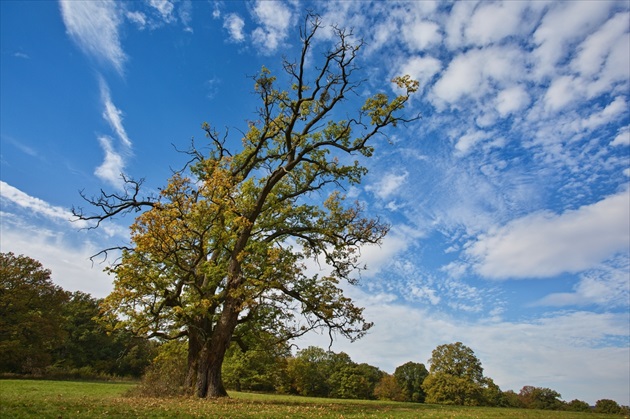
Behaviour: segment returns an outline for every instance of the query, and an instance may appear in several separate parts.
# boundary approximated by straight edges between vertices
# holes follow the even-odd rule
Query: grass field
[[[202,400],[191,398],[178,398],[164,399],[129,397],[125,395],[135,385],[130,383],[108,383],[26,380],[0,380],[0,418],[82,418],[105,417],[144,418],[339,418],[534,418],[594,419],[613,418],[620,416],[562,412],[490,408],[457,407],[391,402],[367,401],[355,401],[230,392],[231,398],[216,400]]]

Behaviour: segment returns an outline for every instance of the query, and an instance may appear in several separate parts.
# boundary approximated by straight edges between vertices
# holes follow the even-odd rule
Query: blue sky
[[[112,280],[88,257],[103,248],[125,243],[130,219],[119,219],[93,231],[80,230],[86,225],[71,221],[70,207],[83,205],[79,191],[92,195],[121,188],[120,172],[144,179],[147,193],[155,192],[186,159],[173,148],[186,149],[192,137],[203,143],[202,121],[229,130],[234,145],[255,111],[252,77],[264,65],[277,74],[282,56],[294,57],[300,46],[297,32],[306,10],[313,9],[328,23],[350,27],[366,42],[360,61],[366,94],[382,90],[392,94],[390,78],[409,73],[421,86],[408,111],[422,113],[421,121],[390,132],[390,141],[377,140],[375,156],[365,162],[370,171],[360,186],[348,190],[348,195],[365,203],[370,213],[390,222],[393,228],[381,246],[362,249],[368,267],[359,286],[346,289],[375,324],[369,336],[355,343],[336,341],[332,349],[391,372],[406,361],[427,362],[436,345],[460,341],[474,349],[489,376],[505,390],[529,385],[553,388],[566,400],[611,398],[630,405],[630,192],[630,3],[597,1],[553,2],[300,2],[171,2],[166,0],[140,2],[0,2],[1,58],[1,251],[31,256],[52,270],[54,281],[69,290],[83,290],[101,298],[109,292]],[[327,336],[312,335],[297,344],[327,346]],[[347,103],[359,107],[361,96]]]

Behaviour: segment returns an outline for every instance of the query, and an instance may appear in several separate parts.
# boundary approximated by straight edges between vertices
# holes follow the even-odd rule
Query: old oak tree
[[[373,95],[347,119],[335,120],[333,112],[364,84],[356,78],[356,57],[363,43],[353,41],[353,33],[333,26],[334,42],[324,54],[320,66],[307,66],[315,51],[315,36],[323,27],[318,16],[309,15],[301,31],[301,53],[297,61],[282,61],[290,89],[280,90],[272,73],[264,67],[255,78],[255,93],[259,97],[258,120],[250,122],[237,153],[211,125],[203,124],[210,150],[204,154],[193,146],[187,152],[190,158],[184,169],[175,173],[157,197],[140,198],[141,182],[125,178],[125,192],[84,198],[99,209],[94,215],[77,208],[73,212],[81,219],[95,222],[94,227],[109,218],[127,213],[140,212],[131,228],[131,245],[122,249],[122,257],[109,269],[115,275],[114,290],[104,301],[103,313],[137,334],[165,339],[188,339],[188,367],[185,386],[199,397],[227,396],[221,377],[222,364],[229,342],[243,343],[242,333],[272,334],[282,342],[319,328],[353,339],[361,337],[372,326],[338,285],[341,280],[353,281],[352,272],[359,268],[359,246],[381,242],[389,227],[378,219],[367,218],[360,203],[348,204],[338,190],[345,184],[358,184],[367,170],[356,161],[348,162],[348,156],[360,154],[369,157],[373,152],[372,140],[387,127],[417,119],[404,117],[399,113],[419,84],[406,76],[392,80],[402,94],[390,100],[383,92]],[[317,257],[333,268],[325,275],[309,274],[303,262]],[[321,203],[318,198],[323,194],[327,196]]]

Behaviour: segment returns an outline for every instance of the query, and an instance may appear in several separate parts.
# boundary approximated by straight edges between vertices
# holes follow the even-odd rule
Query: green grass
[[[174,398],[166,399],[131,397],[125,395],[135,385],[130,383],[109,383],[27,380],[0,380],[0,418],[88,418],[99,417],[150,418],[199,418],[204,417],[221,418],[431,418],[531,418],[598,419],[620,417],[596,414],[508,409],[459,407],[376,401],[356,401],[230,392],[231,398],[216,400],[201,400],[193,398]]]

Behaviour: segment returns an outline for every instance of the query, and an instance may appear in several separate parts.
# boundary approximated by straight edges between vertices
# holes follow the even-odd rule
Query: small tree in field
[[[452,344],[439,345],[432,353],[430,372],[424,381],[422,385],[426,393],[426,403],[464,405],[481,405],[485,402],[483,395],[485,384],[481,362],[475,355],[472,349],[459,342]]]
[[[363,84],[356,77],[355,60],[362,44],[353,44],[351,33],[335,27],[336,43],[322,55],[319,66],[312,68],[305,65],[321,23],[316,16],[308,16],[301,32],[302,50],[297,62],[285,61],[283,67],[290,81],[286,91],[276,86],[276,78],[264,67],[255,79],[255,91],[260,100],[257,121],[251,121],[241,140],[243,145],[236,150],[208,124],[203,124],[211,147],[206,155],[193,148],[185,171],[174,174],[157,198],[140,199],[140,182],[128,180],[125,194],[104,194],[87,200],[102,211],[94,216],[75,210],[79,218],[99,222],[120,214],[141,211],[131,228],[131,247],[123,250],[121,261],[110,269],[116,276],[113,292],[104,300],[103,313],[139,334],[167,339],[187,338],[188,356],[185,386],[199,397],[227,396],[220,373],[226,350],[239,326],[245,324],[285,341],[321,327],[350,339],[361,338],[372,325],[363,318],[362,310],[343,294],[339,284],[343,279],[354,283],[352,272],[359,268],[358,257],[361,245],[380,243],[389,227],[377,219],[365,217],[361,204],[348,204],[335,187],[359,183],[367,169],[347,157],[356,154],[368,157],[374,152],[371,142],[386,127],[407,121],[398,114],[419,84],[405,76],[394,80],[402,94],[391,100],[382,92],[368,98],[360,109],[342,120],[333,120],[334,111]],[[304,259],[321,257],[333,270],[324,276],[308,274]],[[320,202],[322,193],[329,197]]]

